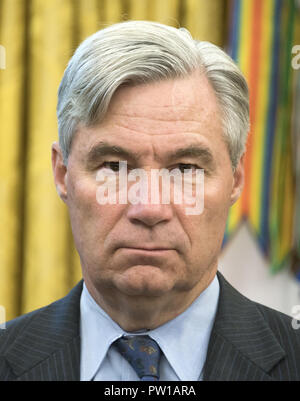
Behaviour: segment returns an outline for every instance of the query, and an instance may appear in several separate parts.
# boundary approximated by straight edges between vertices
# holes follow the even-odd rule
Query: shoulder
[[[67,296],[44,307],[18,317],[5,323],[5,328],[0,330],[0,357],[7,354],[17,344],[21,344],[29,341],[33,342],[35,337],[38,345],[38,340],[49,338],[63,333],[65,336],[68,331],[71,333],[78,330],[80,313],[80,297],[82,289],[82,282],[80,282],[71,291]]]
[[[36,381],[45,380],[77,380],[79,376],[80,322],[80,300],[82,289],[82,282],[80,282],[67,296],[47,306],[19,317],[7,323],[5,329],[0,332],[0,381],[27,380],[32,380]]]
[[[218,332],[230,339],[232,343],[250,357],[255,354],[258,360],[264,354],[264,365],[268,365],[268,361],[277,358],[280,362],[277,373],[278,377],[292,377],[292,372],[299,380],[300,374],[300,324],[292,317],[247,298],[230,285],[222,275],[218,272],[218,277],[220,285],[219,309],[215,325]]]
[[[295,352],[295,345],[300,353],[300,325],[298,321],[290,316],[278,311],[256,302],[250,301],[248,302],[252,302],[263,317],[274,334],[282,346],[286,349],[288,348],[290,352]]]
[[[258,316],[263,319],[273,332],[278,332],[279,337],[283,330],[291,335],[296,335],[297,339],[300,335],[300,323],[299,326],[299,330],[297,330],[298,325],[297,325],[292,317],[255,301],[251,300],[242,294],[228,283],[221,273],[218,272],[218,277],[220,285],[221,296],[220,299],[224,304],[225,312],[236,313],[237,316],[248,321],[252,319],[254,321]]]
[[[207,353],[206,380],[220,380],[220,376],[224,380],[261,380],[298,381],[300,377],[300,330],[295,330],[296,326],[291,317],[247,298],[230,285],[218,271],[218,278],[220,286],[220,291],[218,307]]]

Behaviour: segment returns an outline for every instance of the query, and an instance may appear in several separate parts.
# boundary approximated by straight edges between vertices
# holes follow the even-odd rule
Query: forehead
[[[164,81],[142,85],[122,87],[115,94],[104,119],[98,126],[88,129],[83,129],[83,135],[79,135],[80,147],[82,151],[89,151],[97,142],[104,140],[116,145],[126,145],[142,154],[157,153],[162,153],[171,149],[189,145],[202,144],[207,147],[214,146],[220,141],[224,142],[222,134],[222,127],[219,106],[214,91],[204,74],[196,73],[188,77]]]
[[[131,118],[133,124],[134,118],[139,119],[145,124],[147,124],[147,120],[151,120],[150,124],[154,123],[153,130],[155,134],[155,128],[158,124],[160,129],[164,127],[168,128],[168,122],[173,123],[197,122],[202,121],[219,111],[218,103],[214,92],[209,82],[205,76],[199,72],[188,77],[162,81],[143,85],[121,87],[116,93],[113,98],[104,122],[105,123],[114,118],[122,117]]]

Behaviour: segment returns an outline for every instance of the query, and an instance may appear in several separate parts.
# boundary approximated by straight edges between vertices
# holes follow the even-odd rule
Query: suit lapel
[[[80,297],[82,289],[82,282],[80,282],[66,297],[38,311],[34,312],[26,317],[26,327],[20,326],[20,330],[13,344],[8,351],[5,356],[7,362],[10,366],[13,377],[10,379],[19,380],[45,381],[56,380],[75,381],[80,380],[80,332],[79,328],[80,318]]]
[[[80,337],[76,337],[74,340],[65,344],[55,352],[45,359],[22,374],[16,379],[19,381],[80,381]]]
[[[218,274],[220,289],[219,305],[209,344],[205,366],[204,375],[204,380],[210,380],[214,381],[219,380],[237,381],[250,380],[273,380],[269,373],[274,366],[285,356],[285,353],[271,330],[265,321],[263,316],[254,303],[250,301],[235,290],[224,278],[219,272]]]

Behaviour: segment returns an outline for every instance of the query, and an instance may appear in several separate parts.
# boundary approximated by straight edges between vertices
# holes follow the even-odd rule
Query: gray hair
[[[249,128],[249,100],[247,83],[238,67],[228,55],[218,47],[208,42],[194,40],[185,28],[175,28],[158,23],[146,21],[127,21],[110,26],[95,33],[82,42],[75,52],[66,69],[59,88],[57,111],[59,134],[59,142],[66,165],[73,137],[76,132],[79,123],[85,126],[93,126],[101,122],[105,115],[113,95],[121,85],[135,85],[154,82],[161,80],[185,77],[200,69],[205,74],[212,86],[218,99],[223,120],[224,137],[227,144],[233,168],[235,168],[241,156],[244,152]]]

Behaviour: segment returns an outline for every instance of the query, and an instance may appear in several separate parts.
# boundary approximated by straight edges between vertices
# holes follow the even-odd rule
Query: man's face
[[[164,81],[152,84],[121,88],[114,97],[105,119],[100,125],[92,128],[80,127],[74,138],[65,175],[56,173],[56,179],[61,195],[69,209],[74,238],[81,260],[85,282],[92,292],[105,293],[112,297],[161,297],[179,294],[188,294],[194,299],[209,283],[215,274],[229,206],[239,197],[242,184],[242,162],[233,173],[227,147],[222,134],[221,113],[214,93],[206,78],[198,73],[188,78]],[[204,211],[199,215],[187,215],[185,204],[118,204],[100,205],[95,198],[99,184],[95,179],[100,168],[115,175],[119,161],[126,161],[129,169],[141,168],[150,174],[151,169],[197,168],[204,169]],[[54,159],[54,166],[59,164],[58,150]],[[191,148],[198,151],[189,152]]]

